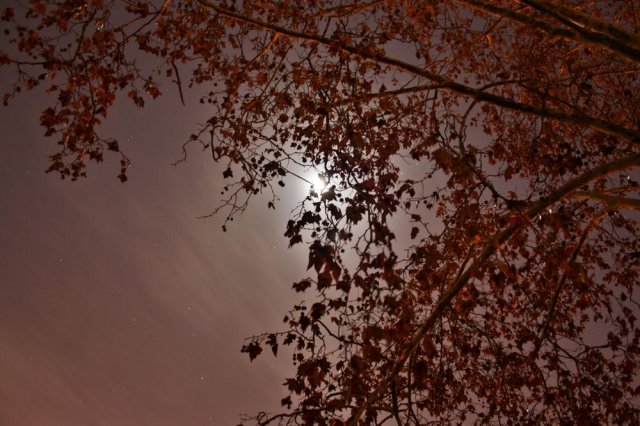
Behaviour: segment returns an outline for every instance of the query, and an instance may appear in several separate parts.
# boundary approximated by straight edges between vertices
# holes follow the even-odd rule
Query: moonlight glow
[[[311,181],[312,189],[319,193],[321,193],[326,187],[326,181],[324,175],[319,174],[314,172],[312,176]]]

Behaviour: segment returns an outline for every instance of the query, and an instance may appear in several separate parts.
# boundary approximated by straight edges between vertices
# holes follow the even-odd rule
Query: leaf
[[[277,336],[274,334],[270,334],[267,338],[267,343],[271,348],[272,354],[273,352],[274,357],[277,356],[278,348]]]
[[[415,238],[418,234],[419,233],[419,229],[416,227],[412,227],[411,232],[411,239],[415,239]]]
[[[250,361],[253,361],[259,355],[262,353],[262,348],[258,342],[254,341],[255,342],[251,342],[247,345],[244,345],[241,350],[242,353],[246,353],[249,355]]]
[[[291,397],[290,396],[284,397],[286,398],[281,399],[281,406],[288,408],[286,409],[291,409],[292,403]]]
[[[293,287],[296,292],[304,292],[305,290],[311,286],[311,282],[308,280],[303,280],[293,284]]]

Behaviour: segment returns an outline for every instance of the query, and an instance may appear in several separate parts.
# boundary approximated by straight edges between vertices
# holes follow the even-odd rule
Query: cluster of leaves
[[[282,414],[255,416],[257,423],[308,424],[442,424],[467,422],[521,424],[637,423],[640,419],[640,335],[637,294],[640,266],[638,168],[640,164],[640,44],[637,1],[481,0],[269,1],[166,0],[157,7],[146,1],[67,0],[54,3],[32,0],[28,6],[3,10],[3,26],[17,43],[16,51],[0,54],[0,63],[17,69],[17,81],[5,101],[21,88],[52,81],[47,88],[58,100],[41,115],[47,134],[60,136],[61,151],[51,157],[51,168],[64,176],[80,177],[89,158],[100,162],[104,148],[120,152],[117,142],[99,137],[95,129],[120,93],[142,107],[146,98],[160,95],[159,82],[172,80],[183,94],[179,70],[206,93],[199,101],[210,106],[213,115],[186,143],[200,143],[226,167],[229,218],[245,209],[252,195],[268,190],[275,196],[285,177],[317,169],[327,178],[327,190],[311,192],[293,213],[285,234],[291,245],[308,243],[310,276],[292,286],[312,301],[298,303],[285,318],[285,330],[249,338],[242,350],[253,360],[268,346],[275,355],[281,345],[290,346],[297,374],[287,380]]]

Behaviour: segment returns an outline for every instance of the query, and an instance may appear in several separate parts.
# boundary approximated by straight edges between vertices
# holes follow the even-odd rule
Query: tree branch
[[[629,198],[622,198],[595,192],[577,191],[570,195],[571,198],[586,199],[590,199],[595,200],[607,205],[609,209],[615,209],[619,208],[636,210],[640,211],[640,200]]]
[[[430,315],[417,330],[407,346],[400,354],[395,364],[390,370],[387,376],[376,388],[359,408],[347,424],[355,426],[370,404],[374,402],[395,378],[399,374],[407,360],[425,336],[442,316],[458,293],[463,289],[466,284],[486,263],[496,250],[527,223],[525,220],[520,220],[493,236],[485,245],[482,251],[474,261],[451,285],[434,307]],[[530,204],[530,207],[522,214],[526,218],[531,219],[556,202],[569,195],[578,188],[598,178],[617,171],[640,165],[640,154],[635,154],[628,157],[612,161],[590,170],[576,177],[572,180],[554,191],[548,196]]]
[[[186,105],[185,102],[183,93],[181,80],[180,76],[179,71],[174,61],[171,61],[171,64],[176,76],[176,81],[175,81],[179,92],[179,96],[182,104],[184,106]]]
[[[551,4],[545,0],[517,0],[521,3],[531,7],[554,18],[577,31],[586,39],[603,45],[603,46],[623,54],[636,62],[640,62],[640,38],[634,34],[610,23],[600,20],[593,16],[586,14],[574,9],[564,6],[562,2],[558,2]]]
[[[544,338],[550,326],[551,321],[553,318],[559,297],[567,278],[566,270],[559,281],[555,292],[554,293],[550,307],[544,322],[536,338],[536,343],[533,351],[536,357],[541,346]],[[591,229],[606,215],[607,211],[606,210],[593,217],[584,229],[578,242],[570,257],[569,264],[574,264],[586,240]]]
[[[573,25],[553,10],[562,7],[554,3],[553,9],[545,8],[538,2],[526,0],[518,0],[518,1],[557,19],[566,24],[570,28],[562,28],[541,20],[514,11],[506,8],[500,7],[482,0],[463,0],[469,5],[475,8],[499,17],[506,18],[537,29],[551,36],[557,36],[580,43],[606,49],[613,53],[622,55],[629,61],[640,64],[640,47],[634,45],[634,37],[629,35],[624,30],[608,25],[617,30],[616,33],[624,34],[624,39],[614,38],[603,33],[590,31],[584,26]],[[597,25],[600,21],[593,19],[593,25]],[[606,24],[600,23],[599,27]]]
[[[342,42],[315,34],[304,33],[259,20],[243,14],[223,8],[207,0],[197,0],[200,4],[215,11],[221,15],[244,22],[297,39],[312,41],[370,60],[397,68],[411,74],[425,78],[441,86],[458,94],[468,96],[479,101],[489,103],[507,109],[521,112],[581,126],[634,143],[640,143],[640,131],[629,129],[611,122],[580,114],[570,113],[555,109],[526,104],[456,82],[421,67],[387,56],[380,52],[363,50],[357,47],[347,45]]]

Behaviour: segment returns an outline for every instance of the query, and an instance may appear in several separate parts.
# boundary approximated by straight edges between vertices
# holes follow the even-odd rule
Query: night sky
[[[48,100],[38,93],[24,93],[9,106],[0,108],[0,275],[0,425],[23,426],[128,425],[237,425],[240,413],[277,410],[285,389],[281,386],[290,363],[286,350],[277,359],[265,354],[252,363],[240,351],[244,337],[280,328],[283,315],[298,299],[290,284],[304,275],[305,249],[289,250],[283,234],[290,210],[308,191],[305,183],[289,181],[276,211],[266,209],[267,199],[255,199],[248,212],[234,221],[225,234],[221,229],[223,217],[202,220],[196,217],[207,214],[220,202],[221,167],[214,164],[208,153],[191,148],[187,162],[174,167],[170,164],[181,156],[180,146],[207,116],[206,110],[183,107],[172,91],[141,110],[123,102],[110,112],[101,135],[117,137],[132,162],[128,182],[120,184],[118,158],[110,155],[104,164],[89,166],[88,177],[77,182],[63,181],[55,174],[45,174],[48,154],[55,152],[55,140],[44,137],[37,118]],[[2,75],[4,89],[9,80],[6,73]]]

